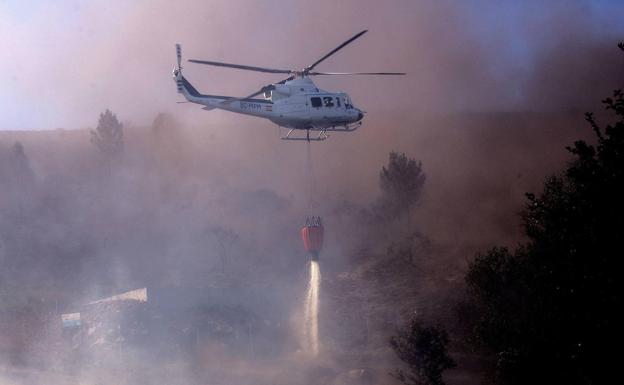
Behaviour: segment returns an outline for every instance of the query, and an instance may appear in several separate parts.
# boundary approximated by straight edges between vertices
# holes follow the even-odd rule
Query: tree
[[[405,384],[410,385],[443,385],[442,374],[444,370],[454,367],[455,363],[447,353],[448,337],[446,332],[442,327],[436,326],[431,326],[425,327],[417,318],[412,318],[403,330],[391,338],[390,345],[400,360],[407,364],[410,372],[407,373],[400,369],[397,370],[396,377]]]
[[[189,154],[189,150],[192,146],[185,136],[179,122],[171,115],[167,113],[159,113],[154,120],[151,127],[152,153],[156,161],[155,165],[163,174],[167,180],[172,180],[172,174],[181,175],[189,171],[192,156]]]
[[[19,142],[15,142],[12,148],[10,159],[10,164],[11,164],[13,173],[16,179],[20,181],[21,183],[32,184],[35,178],[34,173],[30,165],[30,162],[25,152],[22,144],[18,141]]]
[[[224,274],[226,269],[226,265],[230,257],[233,248],[240,240],[239,236],[233,230],[217,226],[210,229],[208,233],[212,235],[216,241],[219,246],[220,255],[219,253],[221,268],[221,273]]]
[[[388,212],[392,216],[399,214],[406,214],[409,222],[409,209],[416,203],[420,197],[425,180],[425,175],[422,169],[422,163],[413,159],[409,158],[403,153],[391,152],[389,155],[389,161],[387,167],[383,165],[380,175],[380,187],[383,194],[381,200],[382,208]]]
[[[608,383],[619,376],[618,355],[614,351],[621,335],[621,322],[616,315],[623,302],[621,240],[624,229],[624,109],[624,92],[617,90],[602,103],[615,114],[616,122],[601,128],[591,113],[586,114],[586,119],[594,132],[596,144],[592,145],[581,139],[566,149],[574,156],[563,173],[547,178],[541,195],[527,194],[527,203],[522,215],[528,242],[513,251],[503,248],[495,248],[477,257],[470,265],[466,278],[471,306],[476,310],[472,331],[474,343],[492,352],[496,358],[495,382],[503,384],[543,383],[588,384]]]
[[[26,204],[31,204],[35,188],[35,175],[31,167],[29,159],[25,152],[23,145],[18,140],[12,147],[7,156],[1,156],[5,154],[0,154],[0,185],[2,188],[3,199],[0,199],[0,204],[6,205],[9,210],[22,210]]]
[[[114,114],[109,110],[107,108],[105,112],[100,114],[99,120],[96,129],[91,131],[91,141],[104,156],[111,158],[120,154],[123,152],[123,125],[118,120],[115,114]]]

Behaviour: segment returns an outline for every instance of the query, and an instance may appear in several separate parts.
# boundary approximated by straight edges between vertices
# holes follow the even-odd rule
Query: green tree
[[[580,140],[568,149],[574,157],[563,173],[547,178],[541,195],[527,194],[527,203],[522,215],[528,242],[513,251],[503,248],[495,248],[477,257],[470,265],[466,278],[471,306],[476,310],[472,330],[474,343],[491,351],[496,359],[495,381],[502,384],[547,383],[574,384],[595,384],[608,383],[619,376],[618,355],[614,351],[617,341],[621,341],[621,319],[616,316],[623,302],[621,238],[624,232],[624,92],[615,90],[612,98],[603,100],[607,110],[614,113],[616,121],[601,128],[590,112],[585,116],[595,135],[596,145]]]
[[[422,163],[406,156],[404,153],[391,152],[389,155],[389,161],[387,166],[383,166],[380,175],[380,187],[382,191],[381,203],[382,207],[390,216],[394,216],[398,214],[406,214],[409,222],[410,212],[410,208],[417,202],[420,197],[425,180],[425,175],[422,169]]]
[[[390,345],[400,360],[408,366],[409,372],[398,369],[395,375],[402,383],[409,385],[443,385],[442,374],[445,370],[454,367],[455,363],[449,355],[447,350],[448,338],[446,331],[440,326],[430,326],[426,327],[414,317],[408,323],[404,329],[399,331],[397,335],[391,338]]]
[[[110,110],[106,109],[106,111],[100,114],[99,120],[96,129],[91,131],[91,141],[102,154],[107,157],[110,158],[117,156],[123,152],[123,125],[118,120],[115,114],[113,114]]]

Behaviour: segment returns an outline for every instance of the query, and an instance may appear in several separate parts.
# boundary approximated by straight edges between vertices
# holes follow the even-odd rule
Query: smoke
[[[211,2],[181,1],[174,6],[164,1],[100,4],[78,1],[51,6],[44,3],[32,6],[0,3],[0,44],[11,56],[0,65],[0,70],[9,80],[0,95],[4,129],[29,128],[76,128],[91,125],[93,117],[107,107],[134,122],[148,123],[158,111],[174,112],[190,121],[219,123],[232,120],[225,112],[206,113],[194,107],[174,104],[177,99],[169,73],[175,62],[174,43],[182,43],[184,58],[201,58],[282,68],[299,68],[309,64],[358,31],[369,28],[369,33],[321,66],[328,70],[408,71],[407,78],[317,78],[320,87],[332,90],[348,90],[358,105],[371,112],[386,111],[414,116],[434,111],[439,112],[539,109],[556,109],[561,106],[583,108],[609,91],[611,83],[621,79],[622,60],[613,47],[623,32],[617,17],[623,6],[615,2],[526,2],[522,4],[505,3],[401,0],[380,5],[373,1],[305,1],[286,5],[278,1]],[[268,75],[186,64],[186,76],[202,90],[217,94],[244,95],[277,78]],[[251,124],[251,118],[237,117],[238,124]]]
[[[622,39],[621,4],[614,2],[544,2],[504,3],[435,1],[349,1],[249,2],[156,1],[101,4],[86,2],[28,6],[0,2],[0,45],[9,58],[0,63],[6,81],[0,93],[1,130],[0,135],[0,291],[0,365],[19,373],[0,380],[10,383],[42,382],[20,374],[23,367],[38,367],[46,377],[64,364],[39,341],[55,341],[59,314],[96,299],[140,287],[184,288],[198,294],[200,305],[156,315],[163,328],[154,335],[167,341],[150,350],[164,354],[155,358],[132,346],[126,351],[127,365],[108,370],[110,382],[129,383],[137,379],[122,374],[144,368],[155,383],[184,379],[191,383],[210,377],[224,383],[347,382],[363,368],[385,374],[394,362],[384,351],[386,337],[408,312],[429,310],[427,303],[440,300],[475,251],[496,244],[513,245],[523,238],[517,212],[522,208],[524,191],[538,191],[542,180],[568,159],[564,146],[591,133],[581,120],[584,110],[599,110],[599,100],[621,84],[623,59],[614,44]],[[371,31],[318,68],[330,71],[406,71],[406,78],[314,78],[321,89],[347,91],[366,114],[363,127],[353,134],[336,134],[304,154],[303,143],[280,143],[277,129],[268,122],[218,111],[206,112],[192,104],[180,104],[170,72],[175,62],[174,43],[181,43],[184,57],[296,69],[310,63],[365,27]],[[419,266],[410,268],[388,251],[388,236],[403,237],[405,225],[370,227],[360,216],[378,196],[378,172],[393,149],[422,161],[427,181],[420,206],[414,210],[414,226],[431,243],[417,252]],[[185,76],[203,92],[243,96],[278,77],[184,64]],[[124,122],[125,154],[108,170],[83,128],[95,126],[99,113],[108,107]],[[318,313],[319,268],[314,262],[309,269],[297,233],[306,215],[322,215],[327,228],[323,272],[323,314]],[[302,324],[287,323],[300,308],[304,296],[310,352],[319,351],[315,368],[294,354]],[[103,370],[77,364],[75,377],[94,383]],[[183,343],[194,359],[166,349]],[[380,277],[372,273],[392,267],[396,275]],[[214,290],[223,290],[222,303],[214,299]]]

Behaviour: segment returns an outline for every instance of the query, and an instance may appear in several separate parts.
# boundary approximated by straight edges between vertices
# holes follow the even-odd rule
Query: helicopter
[[[328,132],[352,132],[361,126],[365,112],[354,106],[349,95],[343,92],[328,92],[317,87],[312,80],[311,76],[328,75],[405,75],[405,73],[393,72],[322,72],[314,71],[316,66],[367,32],[364,29],[310,65],[299,70],[278,69],[193,59],[187,60],[193,63],[258,72],[289,75],[286,79],[267,85],[245,97],[238,97],[202,94],[183,76],[181,63],[182,57],[180,44],[176,44],[177,64],[173,71],[173,77],[177,85],[177,91],[183,95],[188,102],[204,105],[203,110],[219,109],[268,119],[279,126],[289,129],[285,136],[281,136],[282,140],[322,141],[328,138]],[[316,137],[310,137],[310,131],[319,132]],[[302,130],[307,131],[304,137],[297,135]],[[262,93],[263,98],[254,98]]]

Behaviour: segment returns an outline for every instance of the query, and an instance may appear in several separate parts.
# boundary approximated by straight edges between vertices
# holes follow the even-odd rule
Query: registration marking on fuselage
[[[261,109],[261,104],[258,103],[246,102],[241,101],[240,104],[242,110],[249,110],[260,111]]]

